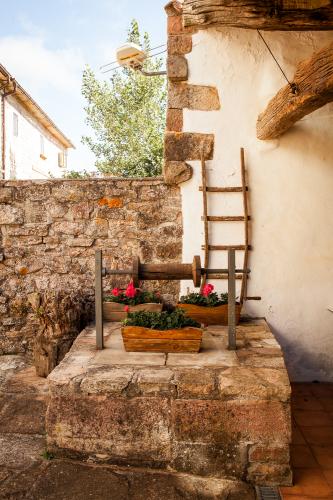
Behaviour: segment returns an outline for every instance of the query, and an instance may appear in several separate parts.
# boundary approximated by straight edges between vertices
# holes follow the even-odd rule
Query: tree
[[[88,66],[83,73],[82,93],[88,103],[85,109],[87,115],[86,122],[94,130],[94,137],[82,137],[82,142],[88,145],[97,158],[96,167],[101,173],[122,176],[159,176],[162,170],[163,148],[163,134],[165,126],[166,100],[166,82],[164,76],[146,77],[140,73],[129,69],[116,70],[109,81],[98,81],[93,71]],[[141,37],[137,21],[133,20],[128,33],[128,41],[136,43],[146,51],[150,50],[150,38],[146,32]],[[161,69],[163,63],[162,59],[150,59],[146,60],[144,68],[149,71],[157,71]]]

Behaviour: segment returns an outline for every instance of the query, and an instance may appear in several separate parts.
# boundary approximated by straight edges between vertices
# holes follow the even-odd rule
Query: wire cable
[[[293,94],[296,94],[298,90],[297,87],[296,83],[293,83],[289,80],[278,61],[268,44],[264,38],[261,32],[257,29],[257,31],[260,37],[264,43],[269,52],[277,65],[281,72],[284,77],[289,85],[291,89]]]
[[[147,56],[146,60],[155,57],[164,53],[167,52],[167,49],[164,50],[155,54],[151,54],[150,56]],[[122,68],[122,66],[116,66],[118,67],[111,68],[104,71],[101,71],[102,74],[106,74],[106,73],[114,71],[118,69]]]

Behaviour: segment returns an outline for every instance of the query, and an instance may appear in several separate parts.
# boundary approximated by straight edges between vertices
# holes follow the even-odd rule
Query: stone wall
[[[177,187],[166,186],[160,178],[150,179],[113,179],[99,180],[0,181],[0,353],[31,352],[38,332],[48,324],[54,324],[55,331],[62,324],[71,325],[70,318],[60,319],[62,307],[57,298],[66,292],[74,304],[81,303],[86,305],[87,316],[91,315],[94,292],[94,253],[97,248],[104,250],[106,267],[127,268],[133,256],[139,255],[142,262],[168,262],[181,260],[182,222],[179,191]],[[175,282],[164,282],[163,284],[149,283],[148,287],[159,287],[162,293],[171,294],[174,298],[178,294],[179,284]],[[113,285],[122,286],[128,281],[127,277],[123,279],[104,280],[106,291]],[[55,292],[54,311],[48,297],[43,301],[43,296],[50,291]],[[43,302],[48,304],[47,319],[43,313]]]

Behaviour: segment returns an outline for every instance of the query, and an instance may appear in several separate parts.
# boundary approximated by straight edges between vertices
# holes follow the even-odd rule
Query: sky
[[[81,95],[82,72],[86,64],[90,65],[99,77],[104,78],[99,69],[100,66],[114,60],[116,48],[124,43],[130,22],[134,18],[138,20],[141,30],[150,34],[153,47],[166,42],[166,17],[164,7],[168,0],[57,0],[50,2],[39,0],[11,0],[11,2],[0,0],[1,12],[0,45],[0,62],[37,102],[63,132],[75,144],[76,149],[69,153],[68,168],[76,170],[93,170],[95,159],[89,148],[81,144],[81,136],[92,133],[85,124],[84,100]]]

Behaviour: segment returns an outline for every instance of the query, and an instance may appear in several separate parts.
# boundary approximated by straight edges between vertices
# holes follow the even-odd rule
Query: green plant
[[[44,459],[49,461],[55,458],[53,454],[47,450],[45,450],[42,454],[42,456]]]
[[[144,291],[138,288],[135,288],[132,282],[130,282],[125,291],[118,288],[114,288],[111,293],[111,294],[104,297],[104,302],[113,302],[122,304],[132,306],[140,304],[153,303],[160,303],[162,302],[160,294],[158,292],[154,292]]]
[[[68,179],[84,179],[92,177],[92,174],[85,170],[81,171],[69,170],[64,173],[63,178]]]
[[[206,307],[216,307],[222,305],[228,304],[228,293],[221,293],[220,295],[213,291],[214,289],[213,285],[208,284],[203,288],[202,292],[198,293],[191,293],[186,296],[182,296],[180,299],[180,303],[187,304],[191,304]]]
[[[184,311],[177,309],[171,312],[166,311],[161,313],[153,312],[146,312],[144,311],[132,313],[128,313],[128,317],[123,322],[123,326],[136,326],[159,330],[179,329],[187,327],[195,327],[200,328],[200,324],[190,318],[186,317]]]
[[[94,133],[94,137],[86,136],[82,137],[82,142],[90,148],[97,158],[96,167],[101,173],[127,177],[140,177],[160,175],[162,171],[163,151],[163,138],[165,126],[166,104],[166,80],[163,76],[145,77],[140,72],[129,69],[120,69],[112,73],[109,81],[99,81],[90,67],[86,67],[83,73],[82,93],[87,102],[85,109],[87,115],[86,122],[92,129]],[[137,21],[133,20],[129,29],[127,41],[140,45],[146,52],[150,50],[150,39],[147,33],[141,36]],[[147,58],[143,69],[150,71],[157,71],[161,69],[163,63],[162,59]]]

